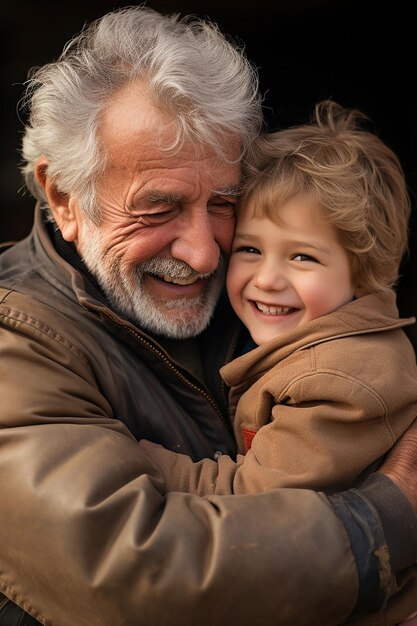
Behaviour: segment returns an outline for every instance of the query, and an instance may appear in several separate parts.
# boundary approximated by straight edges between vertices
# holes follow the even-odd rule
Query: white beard
[[[136,324],[141,328],[151,333],[175,339],[183,339],[198,336],[207,326],[212,316],[223,286],[225,277],[225,263],[221,260],[216,271],[209,275],[196,273],[187,263],[175,259],[155,257],[147,260],[128,270],[124,269],[120,260],[111,255],[111,249],[103,245],[101,231],[92,221],[86,219],[81,228],[78,249],[87,268],[93,274],[114,310]],[[205,291],[198,297],[165,300],[162,305],[154,301],[143,285],[143,277],[144,273],[169,275],[175,278],[185,278],[192,276],[196,278],[209,278]]]

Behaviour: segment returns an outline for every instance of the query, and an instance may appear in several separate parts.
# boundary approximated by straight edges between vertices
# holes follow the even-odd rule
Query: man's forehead
[[[202,168],[204,173],[219,181],[220,189],[226,186],[235,187],[240,179],[240,140],[237,136],[227,135],[217,137],[219,152],[209,146],[204,146],[196,142],[186,141],[178,146],[177,128],[172,118],[155,107],[151,102],[140,81],[125,86],[111,100],[102,115],[100,129],[101,139],[109,157],[109,166],[134,171],[151,169]]]
[[[164,147],[164,143],[157,137],[144,133],[131,133],[125,142],[119,137],[108,145],[108,168],[130,171],[132,176],[140,175],[149,181],[154,180],[185,179],[189,181],[196,180],[203,181],[213,189],[225,190],[229,188],[233,195],[240,186],[241,174],[241,167],[238,161],[231,163],[221,155],[217,155],[208,149],[199,149],[189,144],[185,144],[178,150],[168,150]]]
[[[142,189],[151,189],[170,192],[175,190],[179,194],[188,192],[190,188],[204,188],[206,192],[219,195],[237,196],[241,194],[241,173],[239,163],[233,164],[225,162],[219,158],[206,158],[201,155],[197,156],[184,149],[175,154],[169,155],[156,152],[153,158],[143,158],[142,154],[137,153],[136,174],[133,175],[140,181]]]
[[[135,81],[127,84],[114,94],[107,104],[101,116],[101,129],[104,139],[118,137],[127,139],[132,132],[142,132],[146,130],[152,131],[153,128],[157,128],[157,124],[162,121],[162,113],[157,111],[150,99],[146,94],[143,84],[139,81]]]

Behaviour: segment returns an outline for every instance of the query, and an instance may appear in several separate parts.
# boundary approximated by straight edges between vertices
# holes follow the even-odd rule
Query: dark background
[[[269,130],[305,121],[317,100],[332,97],[344,105],[359,107],[372,119],[375,132],[396,151],[402,162],[415,207],[417,194],[417,99],[415,95],[417,70],[417,22],[412,16],[412,3],[400,0],[229,0],[148,0],[147,5],[163,12],[208,16],[219,24],[221,29],[245,45],[248,56],[259,69],[262,93],[265,97],[265,115]],[[84,24],[108,11],[135,2],[86,1],[43,3],[5,0],[0,9],[0,53],[1,57],[0,82],[0,179],[1,191],[0,218],[0,241],[22,238],[31,230],[33,203],[31,196],[22,191],[22,182],[18,169],[20,143],[24,120],[19,120],[18,105],[29,68],[52,60],[58,56],[63,46]],[[410,238],[411,256],[404,266],[399,292],[400,306],[404,315],[417,312],[416,281],[417,253],[416,220],[414,207]]]

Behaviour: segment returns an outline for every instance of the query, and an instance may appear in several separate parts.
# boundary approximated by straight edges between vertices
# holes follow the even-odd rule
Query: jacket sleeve
[[[136,626],[139,622],[151,626],[208,626],[238,623],[242,626],[298,624],[311,624],[311,614],[323,626],[340,623],[350,614],[359,598],[363,585],[358,575],[379,590],[373,599],[380,603],[388,591],[389,563],[378,558],[378,547],[385,545],[381,523],[375,509],[363,499],[357,516],[353,514],[356,504],[346,500],[355,528],[355,554],[351,551],[350,536],[340,515],[325,496],[305,490],[284,489],[258,495],[202,498],[188,494],[166,493],[160,475],[123,424],[113,418],[104,397],[98,400],[95,380],[86,360],[58,334],[21,316],[11,328],[0,324],[0,490],[1,512],[0,535],[0,590],[46,626]],[[358,570],[358,554],[362,562],[371,560],[374,567]]]
[[[354,611],[346,623],[362,626],[399,624],[417,609],[417,520],[409,502],[388,477],[378,471],[368,477],[361,487],[330,496],[330,500],[335,510],[340,517],[349,535],[358,568],[360,585],[358,601]],[[370,560],[365,564],[357,550],[358,545],[357,538],[357,522],[366,512],[368,506],[377,510],[381,522],[386,544],[380,544]],[[378,594],[373,586],[377,581],[377,577],[363,576],[363,566],[367,571],[379,566],[377,561],[373,560],[378,553],[383,558],[390,558],[392,569],[397,575],[391,577],[389,598],[384,601],[377,611],[376,599]],[[379,532],[379,527],[375,527],[375,537]]]
[[[243,395],[237,405],[235,421],[254,434],[247,455],[238,455],[236,461],[225,455],[214,461],[206,458],[194,463],[188,456],[172,452],[148,442],[140,442],[141,447],[160,467],[168,489],[204,495],[248,494],[284,487],[313,489],[331,492],[349,487],[370,466],[384,455],[414,419],[415,411],[411,403],[408,411],[399,406],[396,434],[391,426],[384,399],[373,389],[354,378],[335,372],[319,372],[299,378],[286,389],[286,402],[278,403],[269,390],[261,389],[257,406]],[[259,429],[259,423],[260,415],[264,424]],[[273,380],[269,382],[269,388],[274,388]]]

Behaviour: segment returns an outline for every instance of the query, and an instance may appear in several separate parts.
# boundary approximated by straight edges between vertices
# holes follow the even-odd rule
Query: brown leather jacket
[[[316,624],[323,626],[344,622],[358,600],[368,609],[382,601],[387,592],[390,572],[383,532],[389,527],[389,510],[382,514],[383,529],[370,494],[355,492],[331,500],[314,492],[287,489],[257,495],[201,498],[179,493],[164,494],[164,486],[156,467],[141,453],[136,440],[142,436],[199,458],[219,451],[233,453],[234,447],[216,369],[230,357],[235,339],[230,311],[220,310],[201,341],[206,369],[205,385],[172,359],[157,342],[111,311],[93,283],[76,267],[80,260],[64,250],[58,255],[38,210],[33,234],[0,256],[0,504],[0,591],[47,626],[189,626]],[[384,486],[396,509],[413,524],[415,519],[398,490],[388,480]],[[417,556],[417,546],[405,532],[401,539],[409,549],[406,566]],[[366,566],[357,568],[357,559],[365,559]],[[352,554],[349,538],[355,537]]]

